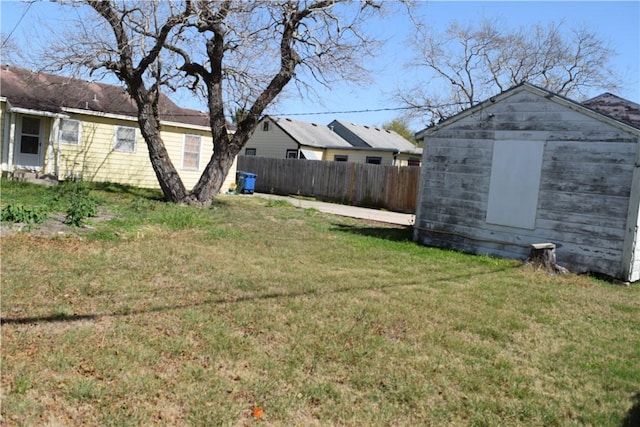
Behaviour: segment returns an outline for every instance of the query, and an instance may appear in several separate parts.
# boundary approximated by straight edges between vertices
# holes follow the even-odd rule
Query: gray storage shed
[[[640,124],[615,117],[610,107],[605,114],[596,110],[598,102],[589,107],[527,83],[514,87],[417,134],[415,138],[424,141],[420,186],[414,230],[414,240],[426,245],[509,258],[526,258],[533,243],[555,243],[558,264],[576,272],[598,272],[626,281],[640,281]],[[638,113],[639,105],[613,96],[620,105],[619,118],[632,117]]]

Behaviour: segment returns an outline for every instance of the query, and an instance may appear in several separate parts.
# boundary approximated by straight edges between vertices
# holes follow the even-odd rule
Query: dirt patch
[[[27,233],[36,236],[49,238],[67,236],[81,236],[86,234],[95,229],[92,225],[86,225],[78,227],[70,225],[64,223],[66,215],[59,213],[48,215],[48,219],[39,224],[12,223],[2,223],[0,227],[0,238],[18,233]],[[98,212],[98,216],[90,219],[90,222],[93,223],[105,221],[113,217],[106,212],[102,212],[99,207]]]

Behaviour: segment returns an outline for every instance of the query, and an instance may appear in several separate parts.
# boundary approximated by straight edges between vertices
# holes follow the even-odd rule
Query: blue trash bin
[[[255,189],[255,183],[257,175],[247,172],[241,171],[237,171],[236,179],[237,183],[237,192],[243,194],[253,194]]]

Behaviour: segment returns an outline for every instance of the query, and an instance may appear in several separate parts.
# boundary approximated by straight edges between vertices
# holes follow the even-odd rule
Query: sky
[[[563,21],[567,28],[585,25],[613,47],[617,53],[611,65],[624,77],[623,87],[615,94],[640,104],[640,0],[630,1],[441,1],[417,2],[417,10],[421,20],[438,31],[444,31],[453,19],[461,23],[474,22],[482,18],[497,19],[515,27]],[[402,115],[399,105],[392,101],[392,95],[399,88],[421,77],[420,72],[406,69],[403,65],[411,59],[412,53],[407,43],[412,34],[411,26],[403,15],[397,15],[373,24],[373,30],[387,40],[378,57],[370,59],[373,70],[372,81],[365,85],[337,84],[328,89],[318,88],[319,98],[301,99],[297,96],[287,96],[265,113],[321,124],[327,124],[335,119],[366,125],[380,126]],[[31,6],[23,1],[1,0],[0,5],[0,31],[6,36],[10,34],[13,42],[25,48],[29,48],[29,40],[34,31],[44,31],[33,23],[45,17],[64,20],[64,15],[57,6],[47,2],[36,2]],[[204,105],[199,101],[182,97],[174,100],[183,107],[204,109]],[[411,121],[412,130],[418,130],[426,125],[418,121]],[[603,91],[597,91],[589,95],[596,96]]]

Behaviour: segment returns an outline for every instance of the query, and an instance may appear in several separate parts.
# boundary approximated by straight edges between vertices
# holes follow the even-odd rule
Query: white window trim
[[[183,170],[200,170],[200,164],[202,149],[202,136],[195,134],[184,134],[183,137],[182,156],[182,160],[181,164]],[[185,161],[185,155],[186,143],[187,137],[194,137],[198,138],[198,153],[197,163],[196,167],[186,167],[184,163]]]
[[[60,120],[59,136],[59,140],[62,144],[73,145],[80,145],[82,140],[82,132],[83,130],[82,121],[73,119],[68,119],[64,118]],[[64,122],[74,122],[78,123],[78,127],[77,140],[74,142],[69,142],[62,139],[62,127]]]
[[[115,152],[130,153],[136,153],[137,149],[137,132],[135,127],[127,126],[116,126],[115,128],[113,149]],[[133,129],[134,135],[134,143],[133,150],[128,150],[118,149],[118,132],[120,128],[129,129]]]

